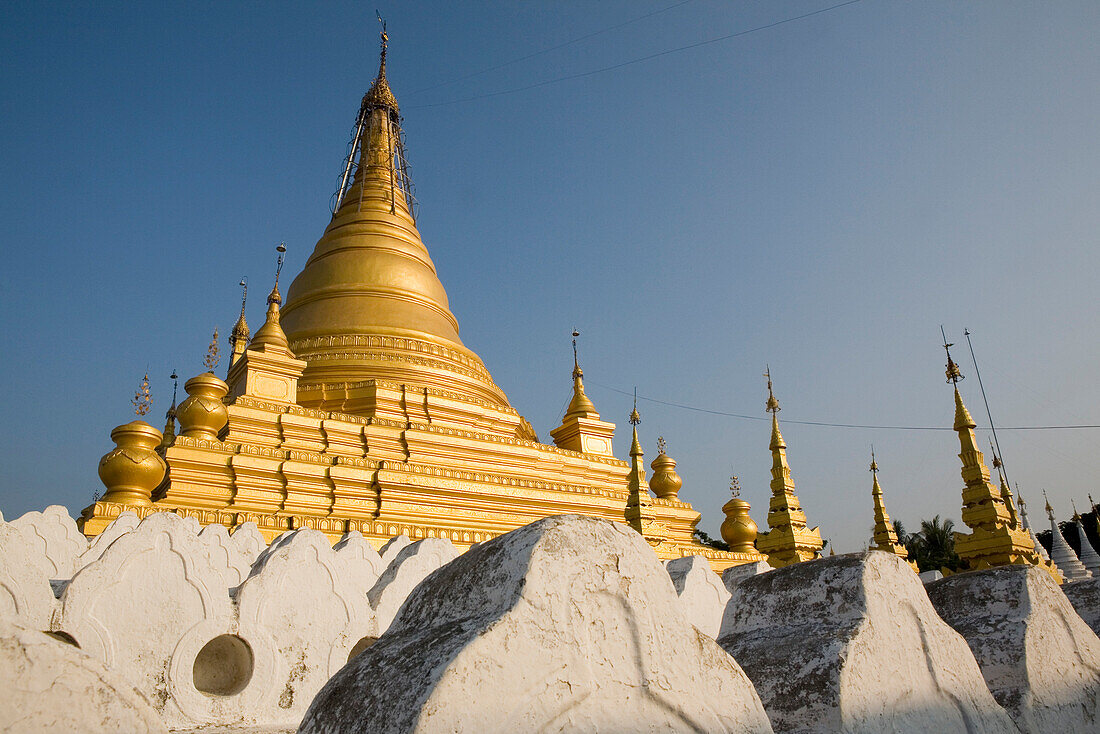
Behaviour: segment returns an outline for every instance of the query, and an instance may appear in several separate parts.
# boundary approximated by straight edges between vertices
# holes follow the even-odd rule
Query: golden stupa
[[[543,444],[497,385],[477,354],[463,344],[445,291],[416,226],[405,164],[397,102],[385,78],[386,40],[384,33],[380,71],[361,104],[350,156],[330,223],[282,300],[277,272],[264,323],[251,337],[242,312],[231,338],[231,361],[225,382],[215,376],[216,344],[203,373],[185,382],[188,397],[170,410],[165,434],[138,420],[114,431],[119,445],[100,462],[107,493],[81,514],[84,534],[94,536],[126,509],[142,515],[165,510],[232,528],[251,520],[268,540],[290,529],[314,528],[334,539],[356,530],[377,545],[394,536],[447,538],[463,549],[551,514],[578,513],[632,524],[664,559],[700,553],[717,569],[764,559],[749,545],[740,552],[723,552],[692,540],[700,514],[666,488],[670,478],[662,476],[661,497],[652,497],[645,481],[636,426],[630,466],[612,455],[614,424],[603,420],[584,391],[582,370],[575,359],[573,397],[560,425],[550,432],[554,445]]]

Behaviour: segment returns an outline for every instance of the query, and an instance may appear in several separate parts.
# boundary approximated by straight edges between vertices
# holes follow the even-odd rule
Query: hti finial
[[[739,485],[739,480],[736,475],[732,475],[730,481],[729,487],[731,492],[732,497],[739,498],[741,493],[741,489]]]
[[[872,444],[871,453],[872,459],[869,470],[873,473],[877,474],[878,468],[875,458],[875,454],[874,449]]]
[[[386,55],[388,44],[388,38],[386,22],[380,14],[380,13],[376,8],[376,15],[377,19],[380,24],[380,38],[381,42],[380,63],[380,75],[384,75]]]
[[[766,405],[766,410],[774,414],[781,410],[778,401],[774,396],[772,386],[772,381],[770,373],[770,365],[767,365],[764,375],[767,379],[767,386],[769,395]]]
[[[1045,489],[1042,490],[1044,498],[1046,507],[1045,508],[1047,512],[1048,516],[1051,521],[1054,521],[1055,518],[1053,509],[1050,504],[1048,495]]]
[[[1073,519],[1078,522],[1081,518],[1075,506],[1075,502],[1071,497],[1071,506],[1073,510]]]
[[[220,359],[218,343],[218,329],[215,327],[212,340],[208,348],[207,353],[204,359],[204,364],[210,372],[219,364]]]
[[[633,409],[630,415],[629,421],[632,425],[636,427],[641,421],[640,416],[637,410],[637,391],[635,386],[634,391],[634,398]]]
[[[1019,489],[1018,483],[1016,483],[1016,491],[1017,501],[1020,507],[1022,514],[1026,515],[1026,502],[1022,496]]]
[[[996,450],[991,439],[989,442],[990,443],[991,453],[993,456],[993,463],[992,461],[993,468],[997,469],[999,473],[1003,465],[1003,463],[1000,458],[996,453]]]
[[[282,300],[279,291],[279,280],[285,256],[286,248],[285,242],[281,242],[276,248],[278,254],[274,284],[273,288],[267,299],[268,305],[274,304],[281,304]]]
[[[666,454],[667,445],[665,440],[662,436],[658,436],[657,447],[658,454],[662,455]]]
[[[176,370],[173,371],[169,378],[173,380],[173,393],[172,402],[167,414],[166,417],[170,415],[174,416],[175,412],[178,386],[178,376]]]
[[[247,281],[247,277],[242,277],[239,284],[242,288],[242,301],[241,312],[240,316],[243,319],[245,315],[247,295],[248,286]]]
[[[958,381],[964,379],[957,365],[951,357],[949,349],[954,343],[947,343],[945,332],[941,324],[941,335],[943,336],[944,346],[947,355],[946,374],[948,382],[957,385]]]
[[[1087,494],[1090,504],[1092,510],[1095,511],[1096,507],[1096,505],[1092,497],[1090,492],[1088,495]]]
[[[583,374],[579,366],[577,344],[577,337],[581,334],[575,327],[572,332],[572,344],[574,355],[574,367],[573,376],[576,377]]]
[[[134,407],[136,416],[144,416],[151,410],[152,400],[148,373],[147,370],[131,402]]]

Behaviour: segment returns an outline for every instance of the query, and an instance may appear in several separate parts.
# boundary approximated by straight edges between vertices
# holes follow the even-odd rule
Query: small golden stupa
[[[772,494],[769,506],[768,521],[769,531],[758,535],[756,545],[760,552],[767,555],[769,564],[776,568],[812,559],[819,556],[824,545],[818,527],[808,528],[806,516],[800,505],[786,456],[786,445],[779,428],[777,414],[781,409],[772,389],[772,382],[769,368],[766,373],[768,392],[766,410],[772,414],[772,430],[770,447],[773,456],[771,489]]]
[[[962,463],[961,475],[965,484],[962,494],[962,520],[971,529],[971,533],[956,533],[956,551],[972,570],[1011,564],[1030,564],[1044,567],[1060,585],[1063,577],[1054,566],[1038,554],[1030,534],[1019,521],[1012,497],[1005,481],[999,491],[990,481],[990,472],[985,463],[983,454],[978,448],[974,431],[976,424],[963,402],[958,386],[963,377],[959,368],[950,355],[950,345],[945,339],[944,346],[947,354],[946,379],[954,387],[955,409],[954,430],[958,433],[961,449],[959,456]]]
[[[243,309],[231,336],[231,358],[225,382],[215,374],[216,344],[205,371],[184,384],[188,396],[171,413],[180,433],[172,438],[141,422],[116,429],[119,451],[141,458],[144,474],[137,478],[118,457],[110,459],[106,495],[81,513],[82,532],[93,537],[124,510],[145,514],[165,510],[230,528],[253,521],[268,540],[289,529],[314,528],[335,540],[348,531],[359,531],[377,546],[392,536],[447,538],[462,549],[552,514],[578,513],[631,524],[664,559],[703,554],[716,570],[762,558],[755,552],[725,552],[694,542],[693,531],[701,515],[680,498],[668,471],[661,470],[660,496],[653,498],[645,481],[635,413],[630,465],[613,456],[614,424],[603,420],[586,394],[574,343],[573,396],[560,426],[550,432],[554,444],[541,444],[528,422],[513,408],[476,353],[463,344],[443,286],[416,226],[397,103],[386,79],[387,38],[383,32],[379,73],[361,103],[349,159],[328,225],[283,301],[278,282],[285,248],[282,244],[264,324],[250,337]]]
[[[879,470],[872,447],[872,455],[870,470],[873,475],[872,495],[874,506],[874,515],[875,523],[873,533],[873,544],[870,549],[892,553],[907,561],[914,571],[919,571],[914,561],[908,560],[908,550],[900,542],[893,524],[886,510],[883,493],[878,478]]]

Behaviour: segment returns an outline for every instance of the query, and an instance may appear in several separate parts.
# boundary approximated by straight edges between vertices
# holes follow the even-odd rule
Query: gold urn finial
[[[218,341],[219,330],[215,328],[212,339],[203,362],[208,371],[212,372],[217,366],[220,360]]]
[[[676,499],[684,481],[675,470],[677,462],[666,454],[667,446],[664,438],[659,436],[657,444],[658,454],[651,463],[653,473],[649,483],[650,488],[657,497],[663,499]]]
[[[720,533],[732,553],[758,553],[755,544],[758,533],[758,527],[749,514],[750,504],[740,497],[741,492],[738,477],[734,474],[730,480],[731,499],[721,508],[726,516],[720,528]]]
[[[146,372],[131,402],[134,407],[135,416],[145,416],[151,410],[152,400],[148,373]]]

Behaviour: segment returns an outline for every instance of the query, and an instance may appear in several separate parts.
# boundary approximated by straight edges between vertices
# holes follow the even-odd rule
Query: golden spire
[[[178,375],[174,369],[170,377],[173,381],[173,389],[172,402],[165,415],[166,420],[165,427],[162,433],[163,438],[158,448],[165,449],[173,444],[176,434],[176,408],[178,384]]]
[[[281,242],[276,248],[278,255],[274,286],[267,299],[268,306],[265,323],[259,328],[248,347],[250,349],[275,349],[289,354],[290,350],[287,338],[280,324],[280,304],[282,300],[279,291],[279,279],[286,249],[285,242]]]
[[[219,330],[215,328],[212,339],[204,359],[204,365],[211,373],[216,367],[220,360],[220,356],[218,342]]]
[[[381,25],[380,36],[381,47],[380,52],[380,62],[378,74],[374,82],[363,99],[363,106],[368,109],[382,108],[390,111],[395,116],[399,113],[398,104],[388,84],[386,77],[386,57],[388,46],[388,35],[386,31],[386,24],[379,14],[378,20]]]
[[[1073,513],[1072,520],[1075,522],[1080,522],[1081,517],[1076,509],[1075,502],[1071,497],[1071,506]]]
[[[870,470],[873,475],[872,495],[874,504],[874,514],[875,524],[873,534],[874,543],[872,549],[892,553],[903,559],[908,559],[907,549],[900,543],[890,517],[886,511],[883,494],[878,478],[878,468],[873,447],[872,446]]]
[[[144,416],[151,410],[152,400],[148,373],[146,372],[131,402],[134,407],[135,415],[139,416]]]
[[[364,415],[369,409],[346,406],[346,386],[373,380],[403,383],[416,392],[427,388],[459,394],[509,409],[508,399],[492,379],[478,356],[460,341],[458,320],[450,311],[447,295],[417,228],[413,212],[412,195],[396,103],[385,80],[385,65],[380,63],[380,72],[357,115],[351,146],[336,193],[332,218],[303,268],[289,287],[280,318],[292,352],[308,363],[301,380],[303,404],[310,408],[339,409]]]
[[[577,354],[577,337],[580,333],[575,329],[572,333],[573,337],[574,367],[572,374],[573,382],[573,396],[565,414],[565,418],[573,416],[600,418],[594,405],[585,393],[583,383],[583,372],[579,366]],[[637,415],[635,411],[631,418]],[[636,395],[635,397],[635,409],[636,407]]]
[[[993,456],[993,467],[998,471],[1000,495],[1009,513],[1010,519],[1010,527],[1015,528],[1019,525],[1019,520],[1010,487],[1008,486],[1006,474],[1003,468],[1003,462],[997,454],[991,439],[990,444],[991,453]]]
[[[245,313],[247,296],[247,278],[242,278],[239,284],[242,288],[242,301],[239,319],[234,326],[229,337],[229,342],[231,349],[231,355],[230,366],[238,360],[246,348],[248,344],[250,336],[250,331],[245,317]]]
[[[976,424],[963,402],[957,384],[964,377],[950,355],[951,345],[944,334],[944,347],[947,355],[946,378],[953,386],[955,405],[954,429],[958,434],[960,446],[961,476],[965,484],[962,493],[962,520],[972,531],[968,534],[957,533],[956,552],[974,569],[1010,564],[1025,563],[1043,565],[1028,532],[1020,528],[1006,483],[999,489],[994,487],[990,480],[990,472],[978,447],[975,432]],[[1053,569],[1047,568],[1060,584],[1060,578]],[[1000,458],[995,458],[994,466],[1000,469]]]
[[[638,532],[647,535],[651,532],[655,517],[645,477],[644,465],[642,461],[644,454],[638,437],[637,426],[641,421],[637,408],[635,391],[634,406],[629,419],[632,426],[631,467],[628,477],[628,497],[625,512],[626,521]]]
[[[780,409],[778,401],[773,394],[770,366],[764,374],[767,379],[768,391],[766,410],[772,414],[772,432],[770,446],[773,461],[770,487],[772,492],[768,516],[769,531],[757,537],[757,546],[761,552],[767,554],[771,565],[777,567],[812,559],[818,555],[823,547],[819,528],[809,529],[797,495],[786,456],[786,446],[779,428],[777,414]]]

